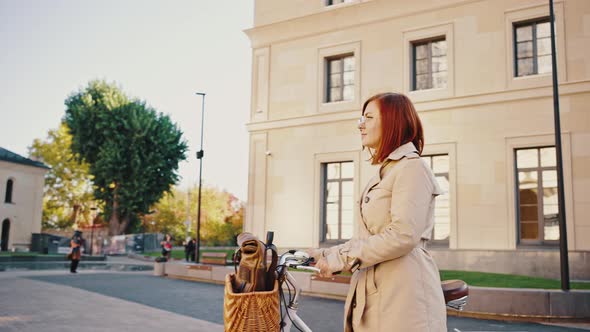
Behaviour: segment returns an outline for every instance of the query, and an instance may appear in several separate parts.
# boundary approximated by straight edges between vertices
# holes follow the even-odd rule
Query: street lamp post
[[[568,291],[570,288],[569,265],[567,237],[566,216],[565,205],[563,172],[560,116],[558,82],[556,51],[555,28],[555,20],[553,0],[549,0],[551,40],[551,46],[553,93],[554,119],[556,155],[557,182],[558,190],[558,206],[560,255],[561,287],[562,291]]]
[[[197,225],[196,236],[197,242],[195,248],[195,259],[196,263],[200,263],[200,234],[201,212],[201,202],[202,178],[202,169],[204,153],[203,148],[203,131],[204,117],[205,97],[205,93],[196,92],[196,94],[202,96],[202,107],[201,111],[202,115],[201,124],[201,134],[200,149],[197,153],[196,156],[200,163],[199,170],[199,185],[198,204]]]

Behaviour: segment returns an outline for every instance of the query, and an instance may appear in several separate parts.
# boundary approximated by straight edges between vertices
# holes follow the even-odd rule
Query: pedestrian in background
[[[71,261],[70,266],[70,273],[77,273],[77,269],[81,256],[81,249],[84,243],[84,240],[82,236],[82,231],[76,230],[70,241],[70,252],[69,256]]]
[[[373,96],[364,103],[358,126],[363,147],[369,149],[372,164],[380,166],[379,171],[369,182],[360,197],[359,207],[360,217],[358,231],[350,241],[330,248],[311,250],[310,254],[314,257],[323,276],[329,276],[338,271],[354,271],[345,305],[344,331],[390,332],[395,331],[420,331],[441,332],[446,331],[446,311],[438,269],[425,244],[431,236],[434,225],[435,196],[443,194],[430,168],[420,157],[425,142],[422,125],[414,106],[405,95],[393,93],[385,93]]]
[[[189,262],[195,261],[195,243],[193,239],[189,237],[187,237],[187,241],[185,245],[185,258],[187,262],[191,261]]]

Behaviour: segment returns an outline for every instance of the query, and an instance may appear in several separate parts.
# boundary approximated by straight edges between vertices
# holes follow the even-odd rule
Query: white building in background
[[[44,188],[44,177],[49,168],[43,163],[26,158],[0,147],[0,251],[30,249],[32,233],[41,233],[41,224]]]
[[[249,129],[250,135],[249,191],[245,229],[262,237],[267,230],[275,230],[275,242],[283,248],[329,246],[352,237],[359,219],[357,202],[360,192],[376,169],[368,164],[369,155],[362,151],[356,123],[364,100],[377,93],[389,91],[406,93],[415,104],[425,128],[426,144],[423,155],[448,193],[438,198],[435,228],[430,247],[441,268],[515,273],[559,277],[559,237],[552,90],[549,9],[547,0],[412,0],[295,0],[289,1],[255,0],[254,27],[246,31],[252,46],[252,100]],[[567,226],[571,277],[590,279],[590,0],[555,0],[555,9]]]

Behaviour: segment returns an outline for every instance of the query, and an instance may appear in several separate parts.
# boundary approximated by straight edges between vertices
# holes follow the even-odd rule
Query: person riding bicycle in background
[[[353,271],[345,308],[344,331],[446,331],[446,312],[438,269],[433,259],[426,249],[426,242],[431,236],[434,223],[433,216],[436,196],[443,194],[431,170],[420,157],[424,144],[424,135],[422,125],[414,106],[406,95],[391,93],[382,93],[369,98],[364,104],[358,126],[363,146],[369,149],[372,165],[380,165],[379,172],[368,183],[361,196],[359,204],[361,220],[357,234],[346,243],[326,249],[313,249],[309,251],[316,261],[321,276],[329,276],[338,271]]]

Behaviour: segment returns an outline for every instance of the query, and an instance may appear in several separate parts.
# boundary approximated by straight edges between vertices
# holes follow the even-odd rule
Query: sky
[[[158,111],[168,115],[179,125],[189,146],[186,160],[179,165],[180,188],[198,184],[199,163],[195,155],[200,146],[202,99],[195,92],[206,93],[205,101],[203,179],[204,185],[214,186],[232,193],[242,200],[247,200],[248,148],[248,134],[245,126],[249,119],[250,103],[251,48],[249,40],[243,31],[253,25],[253,0],[176,0],[172,1],[138,0],[50,0],[0,0],[0,146],[23,156],[28,156],[28,148],[35,138],[45,139],[49,130],[58,127],[65,110],[64,99],[83,88],[93,79],[103,79],[117,84],[128,95],[145,101]]]

